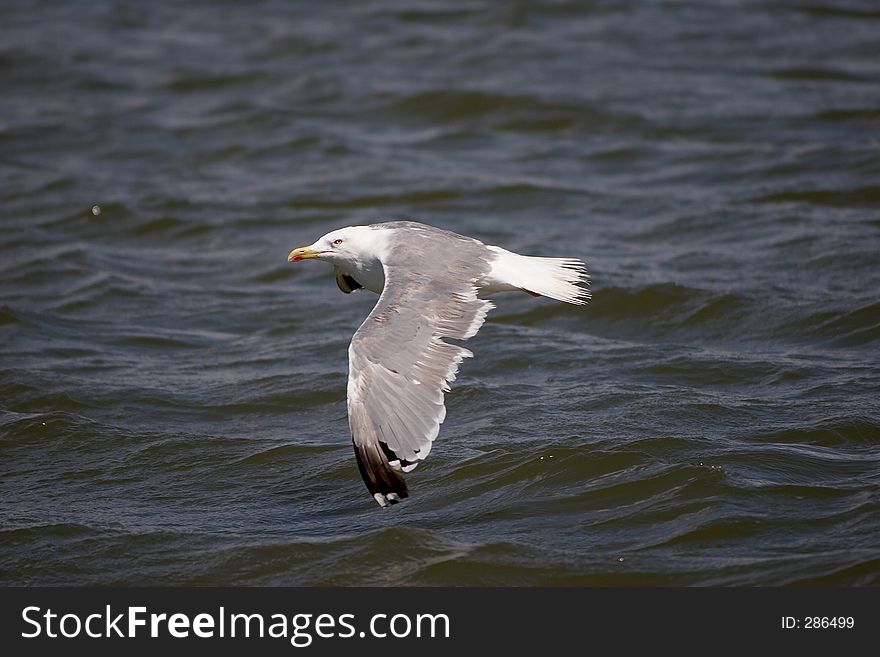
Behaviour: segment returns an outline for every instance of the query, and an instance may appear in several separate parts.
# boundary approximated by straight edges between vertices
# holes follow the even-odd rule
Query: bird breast
[[[381,294],[385,283],[385,273],[380,261],[376,260],[372,260],[368,262],[362,261],[347,267],[339,267],[342,271],[350,276],[364,288],[369,290],[377,294]]]

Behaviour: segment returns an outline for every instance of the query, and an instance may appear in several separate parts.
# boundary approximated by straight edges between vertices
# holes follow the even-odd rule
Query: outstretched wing
[[[446,414],[444,395],[455,378],[459,363],[473,353],[462,347],[444,342],[442,338],[467,339],[476,334],[493,304],[477,297],[476,283],[489,271],[491,252],[480,242],[435,229],[407,227],[393,230],[385,272],[385,286],[375,307],[353,337],[349,350],[348,415],[358,466],[369,490],[381,507],[409,496],[402,472],[408,472],[427,456]]]

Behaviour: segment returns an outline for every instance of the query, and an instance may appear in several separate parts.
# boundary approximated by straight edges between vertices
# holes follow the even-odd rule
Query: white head
[[[301,247],[291,251],[288,257],[289,262],[307,259],[318,259],[326,261],[334,265],[347,269],[353,266],[364,265],[377,260],[381,261],[385,253],[385,231],[367,226],[351,226],[330,232],[320,238],[310,246]]]

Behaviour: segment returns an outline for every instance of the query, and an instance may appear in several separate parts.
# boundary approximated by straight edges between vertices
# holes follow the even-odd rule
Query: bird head
[[[368,226],[351,226],[330,232],[320,238],[311,245],[297,248],[291,251],[288,256],[289,262],[311,259],[320,259],[339,266],[380,259],[383,253],[380,231]]]

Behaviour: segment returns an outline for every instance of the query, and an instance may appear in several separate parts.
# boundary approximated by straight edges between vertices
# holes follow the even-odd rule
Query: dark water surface
[[[6,0],[0,14],[0,584],[876,585],[880,583],[880,14],[874,2],[541,2],[155,3]],[[346,421],[347,343],[376,297],[339,294],[326,265],[285,262],[287,252],[338,226],[409,216],[524,253],[585,258],[594,277],[594,301],[585,309],[508,294],[475,339],[448,402],[449,415],[429,460],[409,477],[412,498],[384,512],[372,502],[357,473]]]

